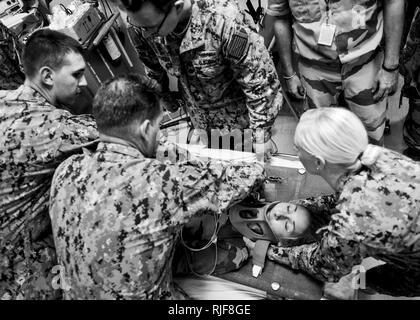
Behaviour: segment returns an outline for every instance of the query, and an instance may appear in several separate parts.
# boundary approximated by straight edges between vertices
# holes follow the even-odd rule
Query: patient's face
[[[310,215],[308,210],[301,206],[289,203],[279,203],[270,210],[267,214],[267,221],[271,228],[274,234],[279,238],[297,238],[303,235],[309,227],[310,221]]]

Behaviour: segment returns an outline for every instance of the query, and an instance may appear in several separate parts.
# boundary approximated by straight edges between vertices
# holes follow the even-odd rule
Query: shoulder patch
[[[236,30],[229,41],[227,48],[228,57],[235,58],[233,59],[238,59],[242,58],[248,49],[248,35],[245,30],[243,28]]]

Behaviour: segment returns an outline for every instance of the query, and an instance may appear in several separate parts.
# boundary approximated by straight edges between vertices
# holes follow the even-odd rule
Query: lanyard
[[[326,6],[326,24],[329,24],[330,8],[330,0],[325,0]]]

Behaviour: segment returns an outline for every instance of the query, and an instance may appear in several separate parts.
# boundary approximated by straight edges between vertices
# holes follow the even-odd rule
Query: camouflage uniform
[[[403,133],[404,139],[408,146],[415,149],[420,153],[420,15],[419,0],[416,5],[410,3],[412,11],[413,10],[417,9],[413,18],[404,49],[401,58],[403,66],[405,70],[405,85],[408,89],[406,91],[409,98],[409,111],[404,124],[404,131]]]
[[[214,128],[231,130],[249,128],[253,129],[262,128],[267,129],[266,140],[270,135],[270,129],[282,104],[282,96],[276,70],[262,39],[247,16],[240,12],[236,1],[226,0],[192,0],[192,12],[188,28],[185,34],[178,36],[173,33],[165,37],[156,36],[144,37],[141,30],[134,27],[129,28],[132,40],[149,76],[157,79],[160,84],[167,82],[167,73],[179,79],[179,88],[187,105],[187,109],[195,128],[208,131]]]
[[[51,192],[51,203],[50,212],[58,258],[64,269],[69,289],[64,292],[66,299],[166,299],[183,298],[182,294],[175,289],[172,282],[172,261],[179,230],[196,214],[208,212],[215,212],[219,214],[232,204],[244,198],[252,189],[255,183],[262,181],[263,167],[258,164],[241,166],[237,165],[225,165],[215,162],[206,163],[186,161],[175,163],[145,158],[141,152],[131,146],[109,142],[101,142],[94,156],[82,155],[74,156],[64,162],[56,171]]]
[[[391,150],[384,149],[375,165],[370,168],[363,167],[360,171],[342,178],[339,182],[335,203],[329,202],[333,212],[330,223],[324,230],[322,239],[315,243],[291,248],[271,247],[268,253],[269,258],[297,269],[303,270],[324,281],[335,281],[352,271],[352,267],[360,264],[363,258],[372,257],[381,260],[387,264],[368,271],[366,277],[367,284],[381,293],[410,296],[420,295],[420,164]]]
[[[55,253],[48,210],[48,203],[51,180],[55,169],[68,156],[81,151],[81,147],[98,138],[95,122],[91,117],[81,116],[74,116],[49,104],[41,95],[29,87],[24,85],[13,91],[0,91],[0,299],[53,299],[61,293],[52,289],[51,282],[51,269],[56,263]]]
[[[283,16],[291,13],[293,17],[294,43],[294,49],[299,59],[299,70],[302,83],[305,88],[309,106],[314,107],[338,106],[340,94],[344,94],[346,103],[352,111],[360,117],[369,133],[369,137],[376,143],[382,142],[385,125],[386,99],[375,104],[373,100],[372,88],[374,80],[382,65],[383,55],[379,48],[383,35],[383,1],[361,0],[329,0],[330,15],[329,23],[337,26],[334,39],[331,46],[318,45],[318,41],[322,23],[326,22],[326,2],[317,0],[270,0],[267,13],[274,16]]]
[[[18,41],[7,28],[0,21],[0,90],[10,90],[15,89],[21,85],[24,81],[24,76],[19,67],[18,48]]]

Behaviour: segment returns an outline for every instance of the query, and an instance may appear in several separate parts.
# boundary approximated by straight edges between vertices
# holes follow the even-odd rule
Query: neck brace
[[[266,216],[271,209],[281,201],[277,201],[266,205],[261,204],[261,206],[252,206],[234,205],[229,211],[229,218],[235,229],[249,239],[256,242],[252,255],[253,262],[252,275],[257,278],[261,274],[264,267],[266,254],[270,243],[279,243],[278,239],[272,231],[267,221]],[[261,232],[256,232],[250,227],[253,225],[258,225]]]
[[[264,205],[262,203],[260,207],[256,206],[250,206],[236,205],[231,208],[229,212],[229,218],[233,226],[242,234],[247,238],[253,241],[263,240],[268,241],[273,243],[277,243],[280,241],[272,231],[267,221],[266,217],[268,212],[276,205],[281,202],[279,201],[271,203]],[[261,232],[257,232],[250,227],[253,225],[258,225]]]

